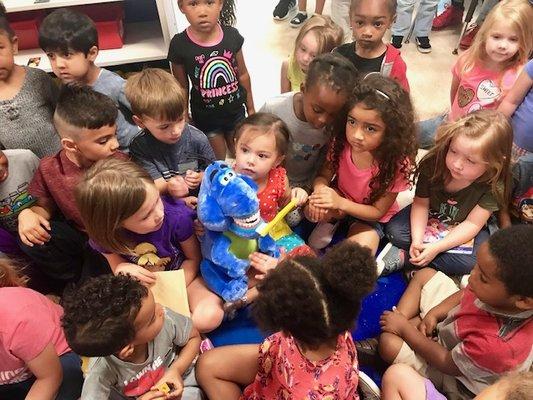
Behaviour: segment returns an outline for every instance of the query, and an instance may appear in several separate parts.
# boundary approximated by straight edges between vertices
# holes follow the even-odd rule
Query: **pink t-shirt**
[[[315,362],[309,360],[303,355],[292,336],[278,332],[265,339],[260,348],[258,370],[254,382],[245,388],[240,400],[291,399],[309,399],[324,400],[328,399],[349,400],[360,400],[357,393],[358,379],[358,364],[356,350],[350,332],[339,335],[335,352],[328,358]]]
[[[517,79],[518,73],[518,69],[514,68],[501,71],[494,71],[484,68],[480,63],[476,63],[469,71],[463,73],[464,57],[460,57],[451,70],[455,79],[459,80],[459,85],[450,111],[449,120],[454,121],[467,114],[480,109],[496,109],[499,105],[501,101]]]
[[[351,153],[351,146],[347,144],[340,155],[339,166],[337,173],[338,181],[338,188],[346,198],[356,203],[364,204],[366,199],[370,196],[371,190],[369,186],[372,177],[379,172],[378,167],[374,165],[366,169],[359,169],[352,160]],[[409,183],[398,168],[393,184],[387,190],[387,192],[397,193],[409,189]],[[396,200],[378,222],[386,223],[398,212],[399,208],[397,201]]]
[[[5,287],[0,289],[0,385],[17,383],[27,380],[32,375],[26,365],[30,361],[39,355],[49,343],[53,343],[59,356],[70,351],[60,321],[63,311],[62,307],[53,302],[43,295],[30,289],[21,287]]]

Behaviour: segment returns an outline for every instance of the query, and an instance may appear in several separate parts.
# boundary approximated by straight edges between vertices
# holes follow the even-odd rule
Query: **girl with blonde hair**
[[[475,38],[471,47],[459,57],[452,70],[452,81],[450,93],[451,107],[449,113],[421,123],[420,128],[420,147],[425,148],[430,147],[434,140],[434,135],[437,127],[444,121],[454,121],[471,112],[482,109],[497,109],[503,99],[515,83],[533,48],[533,7],[528,0],[505,0],[498,3],[488,15]]]
[[[293,51],[287,60],[283,60],[281,68],[281,93],[289,92],[291,91],[296,92],[300,91],[301,85],[305,80],[309,65],[317,55],[330,52],[336,47],[342,44],[343,34],[342,28],[332,21],[330,17],[317,14],[313,16],[304,23],[296,37]]]
[[[512,129],[506,117],[501,113],[491,110],[481,110],[467,115],[456,121],[442,125],[437,132],[436,144],[422,160],[416,173],[418,179],[413,204],[400,211],[388,224],[387,235],[391,243],[378,258],[382,262],[386,270],[391,271],[407,265],[421,268],[429,265],[449,275],[467,275],[476,263],[476,251],[480,244],[488,238],[489,234],[486,224],[493,212],[506,209],[509,197],[510,177],[509,171],[512,140]],[[449,231],[439,240],[429,243],[423,240],[429,218],[436,218],[447,225]]]

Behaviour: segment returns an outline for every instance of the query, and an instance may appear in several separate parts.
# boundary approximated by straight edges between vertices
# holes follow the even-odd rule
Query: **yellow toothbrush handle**
[[[291,211],[297,206],[297,201],[293,198],[276,216],[259,231],[260,236],[266,236],[273,227],[280,221]]]

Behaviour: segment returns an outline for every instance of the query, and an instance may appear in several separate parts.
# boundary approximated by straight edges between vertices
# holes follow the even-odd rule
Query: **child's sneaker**
[[[392,35],[391,39],[391,43],[394,48],[399,49],[402,47],[402,43],[404,38],[403,36]]]
[[[441,30],[453,26],[458,25],[462,23],[463,13],[463,9],[459,7],[452,5],[448,5],[442,13],[433,19],[432,30]]]
[[[391,244],[393,243],[388,243],[379,254],[376,259],[378,276],[383,275],[387,275],[395,271],[402,269],[404,265],[405,259],[405,251],[396,247]]]
[[[295,17],[292,18],[290,22],[291,27],[296,28],[300,26],[306,21],[308,17],[306,12],[298,12]]]
[[[334,223],[326,222],[318,223],[308,238],[308,242],[309,246],[317,250],[323,249],[328,246],[331,242],[334,234],[338,226],[339,222],[339,221]]]
[[[430,53],[432,48],[431,47],[430,42],[428,37],[416,37],[416,41],[417,49],[422,53]]]
[[[289,15],[296,7],[296,1],[294,0],[280,0],[279,2],[274,9],[273,14],[274,21],[275,20],[285,20]]]
[[[465,34],[462,38],[460,42],[459,46],[461,50],[466,50],[471,46],[476,35],[480,28],[478,25],[473,25],[467,30]]]
[[[381,395],[379,387],[376,384],[370,377],[363,372],[359,370],[359,375],[358,388],[357,388],[359,395],[360,400],[377,400],[381,399]]]

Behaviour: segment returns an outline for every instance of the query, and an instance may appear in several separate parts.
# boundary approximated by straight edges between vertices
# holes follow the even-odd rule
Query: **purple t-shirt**
[[[533,152],[533,90],[531,87],[523,101],[517,108],[512,117],[512,123],[514,135],[514,141],[516,145],[530,152]],[[531,60],[525,65],[525,70],[529,77],[533,80],[533,60]]]
[[[179,269],[184,259],[184,256],[179,243],[189,239],[194,233],[193,221],[195,217],[195,212],[185,205],[183,201],[174,199],[169,196],[161,196],[164,207],[164,222],[160,229],[154,232],[143,234],[138,234],[127,230],[125,237],[132,249],[143,243],[154,245],[156,249],[155,255],[161,260],[166,270],[172,270]],[[137,264],[140,258],[147,255],[139,254],[134,255],[128,254],[119,254],[133,264]],[[91,240],[89,245],[101,253],[108,254],[112,253]]]

